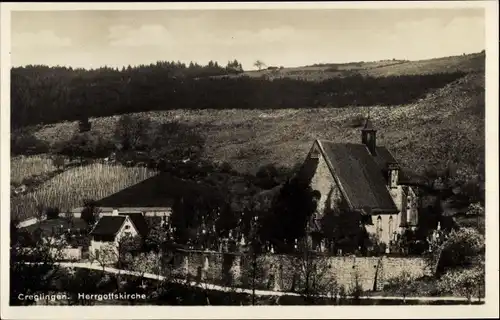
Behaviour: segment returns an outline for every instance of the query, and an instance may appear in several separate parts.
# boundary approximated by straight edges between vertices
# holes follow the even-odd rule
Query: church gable
[[[326,206],[333,208],[340,206],[343,201],[343,197],[341,191],[336,182],[332,174],[325,158],[321,151],[320,147],[317,140],[313,145],[304,164],[309,172],[309,184],[313,190],[316,190],[320,192],[321,196],[318,203],[317,214],[320,218],[324,214]]]

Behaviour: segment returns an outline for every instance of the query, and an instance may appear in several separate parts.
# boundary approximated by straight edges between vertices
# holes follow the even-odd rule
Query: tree
[[[81,213],[81,219],[82,219],[86,222],[89,227],[89,228],[94,226],[94,225],[97,221],[101,212],[100,208],[97,207],[97,205],[96,201],[89,199],[84,201],[84,207]]]
[[[104,275],[106,266],[115,265],[118,270],[126,269],[129,268],[133,260],[133,254],[137,252],[141,247],[141,241],[140,237],[127,234],[120,237],[115,241],[101,247],[89,255],[89,259],[92,261],[96,261],[102,267],[102,271]],[[120,271],[117,274],[117,282],[120,283]]]
[[[127,268],[130,263],[132,259],[131,255],[135,253],[142,248],[142,239],[138,236],[133,236],[129,234],[124,234],[118,239],[117,244],[117,249],[113,252],[116,252],[116,259],[118,269],[123,269]]]
[[[398,293],[398,295],[402,295],[403,299],[403,303],[407,302],[406,301],[406,298],[408,295],[412,290],[412,286],[414,282],[414,278],[413,280],[408,272],[409,271],[404,270],[397,278],[393,279],[390,280],[388,285],[384,286],[384,290],[388,286],[392,287],[396,289]]]
[[[468,268],[478,263],[478,262],[484,254],[485,247],[484,238],[477,230],[470,228],[463,228],[459,230],[453,230],[441,246],[434,254],[433,258],[437,262],[436,270],[438,274],[442,274],[444,271],[455,268]]]
[[[145,146],[148,144],[148,138],[151,128],[151,121],[148,119],[138,119],[133,117],[129,115],[124,115],[120,117],[120,118],[116,126],[114,138],[120,144],[123,151],[141,150]]]
[[[176,243],[183,244],[189,244],[187,243],[202,245],[201,240],[207,240],[200,237],[205,232],[206,237],[214,236],[219,238],[227,236],[228,232],[236,227],[237,220],[230,209],[225,197],[218,193],[217,191],[204,189],[192,190],[181,197],[176,198],[172,207],[172,213],[170,220],[173,231],[173,236]],[[209,234],[214,232],[215,230],[216,234]]]
[[[236,59],[233,61],[229,61],[226,67],[227,71],[231,73],[239,73],[243,72],[243,69],[241,63],[239,63]]]
[[[481,264],[472,268],[467,268],[453,269],[446,272],[438,281],[438,289],[445,294],[457,293],[466,297],[469,303],[471,302],[473,296],[476,295],[480,299],[483,294],[482,288],[484,288],[485,282],[485,271],[484,264]]]
[[[364,251],[373,245],[372,241],[370,241],[363,224],[362,216],[357,212],[347,209],[343,206],[332,209],[330,205],[330,198],[329,196],[325,206],[325,212],[321,220],[321,227],[322,235],[333,245],[329,249],[335,252],[342,250],[343,253],[353,253],[357,251],[359,247]]]
[[[49,144],[45,141],[39,139],[33,134],[29,132],[18,133],[14,132],[11,135],[11,153],[14,155],[24,154],[25,155],[34,154],[45,153],[49,151]]]
[[[327,256],[322,255],[310,250],[305,240],[303,240],[300,245],[301,249],[292,259],[292,272],[294,275],[296,281],[295,286],[299,287],[299,292],[307,304],[314,304],[321,295],[333,294],[337,294],[337,284],[334,277],[332,277],[331,266]]]
[[[260,60],[256,60],[253,65],[258,68],[259,71],[264,67],[266,66],[264,62]]]
[[[277,193],[273,196],[270,212],[263,218],[261,232],[260,230],[262,241],[268,241],[274,244],[279,251],[291,251],[296,240],[306,236],[306,229],[317,207],[318,192],[311,189],[309,185],[297,178],[293,178],[283,184]]]
[[[158,279],[156,281],[156,290],[158,290],[162,279],[160,278],[163,273],[163,261],[162,252],[158,253],[153,252],[145,253],[143,252],[136,256],[131,259],[129,267],[130,269],[139,273],[139,279],[143,280],[145,273],[155,274],[158,275]]]
[[[133,258],[132,254],[136,253],[141,248],[142,244],[140,237],[128,234],[124,234],[115,241],[101,247],[91,254],[89,259],[92,261],[97,261],[104,271],[106,266],[115,264],[118,269],[126,269],[131,263]]]
[[[52,160],[53,165],[59,170],[64,168],[65,162],[65,161],[64,157],[60,156],[56,155],[58,156],[54,156],[54,158]]]
[[[77,268],[74,270],[65,270],[63,276],[58,279],[60,291],[64,291],[68,294],[69,298],[67,301],[69,305],[94,305],[95,301],[92,299],[81,299],[79,295],[82,294],[97,294],[100,290],[100,285],[103,279],[102,275],[92,270]]]
[[[115,258],[117,254],[116,252],[116,248],[113,244],[109,244],[101,247],[97,250],[93,252],[90,252],[89,257],[90,262],[93,263],[94,261],[98,263],[102,268],[102,275],[105,275],[105,268],[114,262],[114,258]]]
[[[153,138],[149,140],[148,147],[152,150],[151,154],[153,158],[160,159],[166,159],[174,161],[179,161],[187,159],[193,161],[198,160],[202,153],[204,147],[205,139],[199,134],[197,132],[195,128],[173,121],[159,125],[154,132]]]
[[[257,179],[256,184],[260,187],[264,189],[270,189],[276,186],[284,183],[291,178],[293,173],[294,169],[291,169],[284,167],[277,166],[273,164],[268,164],[260,167],[257,171],[255,175]]]
[[[255,215],[252,220],[250,234],[250,243],[251,265],[251,276],[252,298],[252,305],[255,305],[255,297],[256,283],[258,278],[261,278],[258,276],[263,274],[263,262],[261,256],[261,261],[259,261],[259,255],[262,249],[262,243],[259,234],[260,225],[259,216]]]
[[[76,133],[69,141],[58,144],[55,149],[57,150],[56,152],[60,154],[65,155],[73,159],[91,158],[95,157],[100,150],[100,140],[97,136],[93,135],[89,132],[85,132],[83,133]]]
[[[35,193],[33,196],[33,197],[36,203],[36,207],[35,216],[37,219],[37,221],[42,221],[46,219],[46,210],[45,206],[44,206],[38,202],[38,198],[37,200]]]
[[[145,247],[156,252],[161,251],[165,244],[170,240],[167,227],[161,225],[155,224],[149,224],[149,231],[147,236],[144,240]]]
[[[349,289],[349,294],[353,299],[354,304],[359,304],[360,298],[363,292],[363,290],[362,286],[360,282],[360,276],[359,271],[355,268],[354,273],[351,281],[351,285]]]
[[[60,256],[62,247],[59,243],[44,242],[44,238],[32,237],[19,230],[15,221],[11,221],[10,263],[10,296],[9,301],[10,305],[29,305],[34,303],[34,300],[22,299],[22,295],[31,295],[45,293],[49,291],[58,275],[60,269],[56,262]]]
[[[74,218],[74,216],[72,212],[67,211],[63,213],[62,216],[63,219],[68,225],[73,226]]]
[[[92,70],[71,69],[62,67],[30,66],[11,69],[11,80],[12,124],[13,128],[42,123],[55,123],[63,121],[79,121],[88,117],[103,117],[149,111],[166,110],[176,108],[188,109],[209,108],[262,108],[277,104],[276,97],[283,96],[280,106],[290,108],[319,104],[334,104],[338,106],[355,105],[391,105],[412,103],[424,95],[429,89],[441,87],[451,81],[463,76],[462,72],[444,74],[418,75],[380,79],[355,77],[348,74],[343,79],[330,79],[320,82],[315,82],[299,79],[276,79],[271,82],[259,78],[249,79],[220,77],[214,79],[209,76],[225,75],[241,71],[240,63],[235,71],[235,61],[231,62],[232,68],[221,67],[213,61],[207,66],[201,66],[194,63],[187,69],[183,63],[161,61],[157,63],[121,69],[103,68]],[[256,86],[263,94],[262,100],[254,98]],[[332,88],[335,88],[336,94],[332,95]],[[217,92],[217,94],[206,94],[210,92]],[[481,93],[474,93],[480,98]]]

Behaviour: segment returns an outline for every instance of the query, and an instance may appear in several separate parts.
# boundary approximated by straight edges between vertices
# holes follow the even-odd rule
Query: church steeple
[[[376,134],[377,130],[374,127],[371,120],[369,114],[368,116],[362,129],[361,128],[362,139],[362,143],[366,145],[372,155],[376,155]]]

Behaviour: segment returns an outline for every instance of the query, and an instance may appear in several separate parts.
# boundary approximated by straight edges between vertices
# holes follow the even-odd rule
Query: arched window
[[[376,234],[379,239],[380,239],[382,231],[382,221],[381,216],[378,216],[376,224]]]
[[[393,234],[394,230],[393,225],[393,218],[394,217],[390,216],[388,224],[388,236],[390,237],[388,237],[391,242],[393,239]]]

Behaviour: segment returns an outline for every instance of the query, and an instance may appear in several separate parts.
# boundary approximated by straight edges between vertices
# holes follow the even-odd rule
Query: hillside
[[[414,104],[391,106],[297,109],[265,110],[177,110],[140,113],[139,116],[161,123],[176,120],[196,127],[196,130],[206,138],[204,158],[217,161],[227,161],[240,171],[252,171],[265,163],[275,163],[290,166],[303,160],[313,140],[318,138],[344,142],[360,142],[359,129],[360,119],[369,112],[378,130],[378,143],[387,146],[404,165],[418,172],[429,166],[442,166],[450,159],[459,164],[459,175],[471,177],[484,169],[484,73],[476,72],[467,75],[433,92]],[[38,138],[53,143],[70,139],[78,129],[77,122],[63,122],[58,124],[42,126],[35,134]],[[93,131],[104,137],[112,135],[118,116],[91,119]]]
[[[248,71],[237,75],[230,75],[230,77],[239,77],[246,76],[254,78],[264,77],[268,79],[284,78],[299,79],[311,81],[321,81],[332,78],[352,76],[357,74],[372,77],[402,76],[458,72],[477,72],[484,71],[485,59],[485,53],[474,53],[474,54],[437,58],[433,59],[412,61],[404,60],[388,60],[373,62],[367,62],[328,64],[291,68],[286,68],[275,70]]]
[[[11,68],[11,128],[16,129],[32,125],[74,121],[95,117],[106,117],[130,113],[174,110],[181,109],[197,110],[206,109],[261,109],[342,108],[352,106],[387,106],[413,104],[427,94],[454,81],[468,73],[484,71],[484,53],[420,61],[400,61],[392,60],[343,64],[331,64],[299,68],[287,68],[243,73],[239,70],[218,66],[212,63],[204,67],[178,63],[158,62],[153,64],[117,69],[103,67],[95,70],[74,69],[61,67],[34,66]]]

